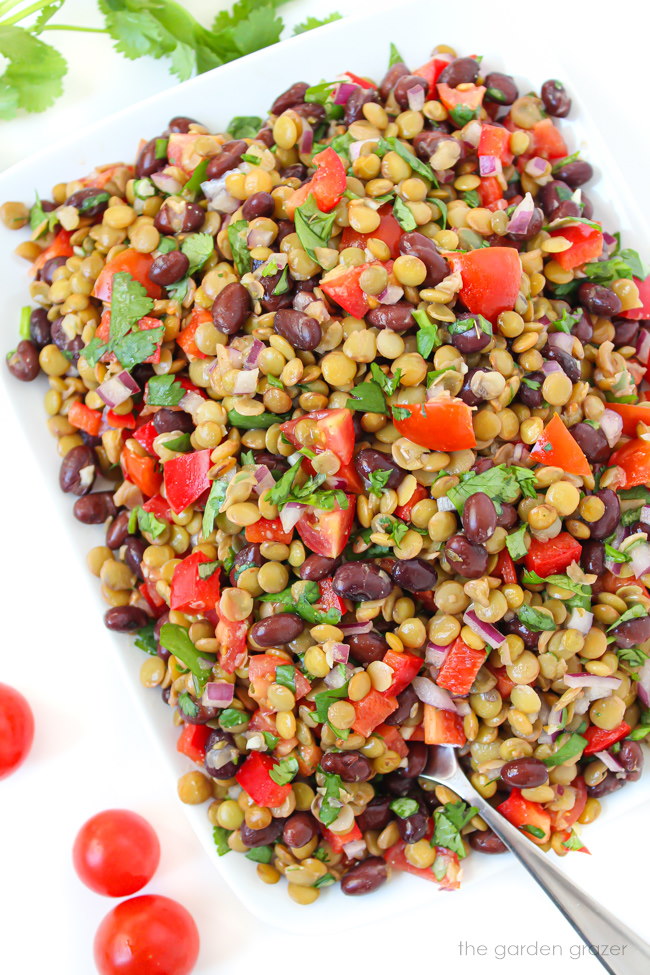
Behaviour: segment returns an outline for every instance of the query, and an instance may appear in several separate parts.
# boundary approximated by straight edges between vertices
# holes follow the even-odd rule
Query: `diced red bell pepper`
[[[165,462],[164,469],[164,480],[166,497],[175,513],[179,514],[196,501],[204,492],[210,488],[211,483],[208,477],[208,471],[212,465],[210,458],[211,450],[207,448],[202,450],[176,456]]]
[[[195,342],[195,335],[198,328],[201,324],[212,321],[211,313],[205,309],[199,308],[194,308],[190,316],[188,324],[182,329],[176,338],[177,343],[183,350],[189,358],[208,358],[207,354],[200,351]]]
[[[259,543],[269,541],[280,542],[284,544],[290,544],[293,537],[293,528],[288,532],[283,531],[281,519],[279,518],[269,519],[263,518],[251,525],[245,527],[245,531],[246,541],[254,543]]]
[[[343,614],[347,611],[346,605],[342,598],[334,591],[332,578],[326,578],[318,582],[320,593],[318,604],[324,612],[333,608]]]
[[[352,727],[360,735],[368,737],[377,726],[383,723],[388,716],[397,708],[398,704],[397,698],[389,696],[372,688],[367,695],[359,701],[353,703],[356,716]]]
[[[616,594],[620,588],[633,584],[641,589],[643,595],[648,596],[648,590],[639,580],[633,577],[622,577],[613,575],[610,571],[606,571],[603,575],[599,577],[598,584],[602,589],[602,591],[608,592]]]
[[[568,473],[583,477],[591,475],[591,467],[583,451],[558,414],[555,413],[536,442],[531,452],[531,458],[541,464],[560,468]]]
[[[266,702],[268,689],[275,679],[277,667],[287,662],[271,654],[256,654],[249,657],[248,672],[251,687],[250,694],[257,702]],[[295,668],[294,678],[296,699],[298,700],[306,696],[312,687],[309,681],[299,670]]]
[[[228,673],[233,673],[245,663],[247,649],[247,636],[249,628],[248,621],[235,622],[226,619],[221,615],[217,603],[216,612],[218,619],[215,631],[215,638],[219,647],[219,665]]]
[[[377,85],[371,80],[360,76],[348,70],[349,71],[344,72],[351,80],[354,83],[367,90],[376,89]]]
[[[507,549],[503,549],[498,555],[497,562],[492,574],[501,578],[504,583],[516,583],[518,578],[515,565]]]
[[[155,439],[159,436],[159,432],[157,431],[153,421],[149,421],[141,426],[134,432],[133,436],[149,454],[154,455],[155,453],[153,444]]]
[[[338,506],[329,510],[314,508],[307,508],[300,518],[296,525],[297,531],[305,545],[313,552],[331,558],[337,558],[343,551],[349,539],[354,521],[356,510],[356,496],[346,494],[347,508],[343,509]]]
[[[510,694],[515,684],[509,677],[505,666],[499,667],[495,667],[488,662],[485,667],[491,672],[497,681],[497,688],[503,699],[506,700],[510,697]]]
[[[154,260],[151,255],[136,250],[132,248],[128,248],[120,252],[105,265],[95,283],[93,291],[93,296],[101,301],[110,302],[111,298],[113,278],[115,273],[126,272],[144,287],[149,297],[153,299],[160,299],[162,295],[161,287],[150,280],[149,273]]]
[[[623,420],[623,434],[633,438],[636,436],[637,427],[638,423],[642,422],[650,426],[650,402],[630,404],[607,403],[607,409],[615,412],[620,415]]]
[[[584,810],[588,796],[586,785],[582,776],[577,776],[570,784],[576,791],[576,796],[574,804],[572,808],[568,810],[551,810],[550,814],[552,823],[554,830],[560,831],[572,827],[582,814]]]
[[[394,515],[406,522],[410,522],[413,508],[422,500],[430,497],[429,493],[427,489],[418,484],[415,489],[411,497],[405,504],[397,506],[394,511]]]
[[[177,751],[183,754],[199,765],[205,762],[206,744],[212,730],[207,725],[185,724],[177,743]]]
[[[587,739],[588,743],[584,750],[584,755],[590,755],[600,751],[606,750],[614,744],[629,735],[632,729],[630,725],[623,721],[613,729],[609,730],[601,729],[594,726],[588,727],[584,735]]]
[[[650,443],[639,438],[635,438],[627,443],[612,454],[609,461],[610,465],[616,465],[623,469],[626,478],[624,487],[629,488],[650,483]]]
[[[151,513],[160,520],[170,521],[171,517],[171,509],[167,500],[158,494],[148,499],[142,506],[144,510]]]
[[[373,734],[382,738],[387,749],[394,752],[403,758],[409,754],[408,745],[397,727],[386,724],[381,724],[375,728]]]
[[[460,105],[474,111],[481,107],[486,90],[485,86],[479,86],[473,85],[464,89],[452,88],[448,85],[444,83],[437,83],[438,97],[448,111],[451,112]]]
[[[363,835],[356,821],[351,830],[344,834],[337,834],[326,828],[322,829],[323,838],[329,845],[334,853],[338,854],[342,853],[346,844],[352,842],[362,839]]]
[[[61,257],[72,257],[74,252],[70,240],[73,232],[61,229],[57,233],[52,243],[41,252],[32,264],[32,273],[38,273],[46,262],[52,258]]]
[[[135,417],[133,412],[125,414],[119,414],[112,410],[106,409],[104,413],[105,420],[109,427],[116,429],[135,429],[136,425]]]
[[[352,267],[334,277],[320,282],[320,289],[349,314],[361,320],[370,308],[369,296],[360,288],[359,279],[364,270],[374,265],[382,266],[380,262],[375,261]]]
[[[480,185],[477,190],[482,208],[483,207],[489,208],[503,199],[503,189],[498,179],[494,176],[481,177]]]
[[[440,709],[428,704],[424,704],[424,718],[423,723],[425,744],[448,744],[454,746],[463,746],[466,741],[462,717],[454,712]]]
[[[586,224],[576,224],[557,228],[550,231],[552,237],[560,236],[571,242],[571,247],[553,255],[554,260],[564,269],[573,269],[591,261],[595,261],[600,257],[603,247],[603,235],[601,231]]]
[[[505,165],[509,165],[514,158],[509,146],[511,132],[501,126],[486,123],[482,123],[481,128],[481,133],[477,150],[477,156],[492,156],[502,161]]]
[[[410,684],[423,665],[423,658],[404,652],[399,652],[389,649],[383,658],[383,662],[393,669],[393,678],[390,687],[383,694],[396,697]]]
[[[365,251],[370,238],[378,239],[385,243],[389,249],[391,258],[395,259],[400,256],[399,242],[404,233],[403,229],[394,216],[392,204],[386,203],[378,211],[380,218],[380,223],[376,230],[365,234],[354,230],[351,226],[345,227],[340,238],[340,250],[353,246]]]
[[[414,75],[426,79],[428,83],[428,89],[426,95],[428,99],[437,99],[437,91],[436,87],[438,79],[443,71],[449,64],[449,59],[437,58],[435,57],[413,72]]]
[[[545,118],[534,125],[528,133],[531,138],[531,145],[528,151],[533,151],[537,155],[548,160],[562,159],[568,155],[567,145],[561,133],[550,118]]]
[[[442,399],[429,401],[424,404],[395,404],[400,409],[409,410],[409,415],[401,420],[393,416],[393,424],[400,434],[415,443],[431,450],[452,451],[475,447],[476,441],[472,423],[472,409],[460,399]]]
[[[355,443],[355,436],[352,411],[346,408],[316,410],[303,416],[281,424],[280,429],[283,434],[294,446],[300,448],[304,445],[298,440],[295,433],[297,425],[306,420],[312,420],[317,424],[318,436],[317,440],[309,444],[309,448],[315,452],[332,451],[344,465],[349,464],[352,459]]]
[[[497,806],[498,811],[511,823],[518,828],[534,842],[539,845],[549,841],[551,833],[551,817],[548,811],[538,803],[524,798],[519,790],[513,789],[508,799]],[[526,827],[532,827],[532,831]]]
[[[292,790],[290,784],[279,785],[271,778],[269,773],[277,763],[275,759],[268,755],[253,751],[236,774],[235,778],[244,791],[249,795],[258,806],[275,808],[281,806],[288,797]]]
[[[125,445],[122,450],[120,460],[125,478],[137,486],[142,492],[145,497],[150,497],[159,493],[163,482],[163,477],[159,470],[159,462],[157,458],[137,454],[129,447]]]
[[[573,561],[579,562],[582,551],[581,543],[567,532],[562,532],[554,538],[544,541],[533,538],[525,559],[526,568],[545,578],[550,575],[563,572]]]
[[[633,320],[650,319],[650,274],[643,281],[635,277],[632,279],[637,286],[641,303],[640,307],[625,310],[618,312],[618,317],[622,317]]]
[[[323,212],[329,212],[337,206],[346,190],[347,180],[345,167],[341,159],[332,147],[328,147],[313,157],[313,161],[316,165],[317,169],[313,177],[294,192],[285,203],[285,208],[288,216],[292,219],[296,208],[304,203],[309,195],[312,195],[319,209]]]
[[[146,581],[138,586],[139,591],[150,607],[154,616],[158,617],[162,615],[163,609],[167,607],[165,600],[159,595],[153,583]]]
[[[466,253],[444,253],[452,269],[460,272],[463,284],[460,293],[461,299],[470,312],[482,315],[494,325],[502,312],[513,310],[520,290],[522,269],[519,254],[513,247],[505,247],[480,248]]]
[[[442,847],[436,847],[437,858],[447,863],[447,869],[441,880],[437,879],[432,868],[420,868],[411,864],[405,857],[405,849],[406,845],[404,840],[400,840],[384,853],[384,857],[387,863],[396,870],[403,871],[431,882],[438,883],[443,890],[454,890],[460,886],[460,864],[457,854]]]
[[[75,401],[71,405],[68,411],[67,418],[72,425],[92,436],[98,436],[103,417],[102,412],[90,408],[80,401]]]
[[[477,650],[467,645],[459,635],[453,643],[447,654],[435,682],[441,687],[448,689],[452,693],[458,695],[468,695],[478,673],[486,658],[486,649]]]
[[[205,580],[199,574],[199,565],[213,561],[205,553],[200,551],[193,553],[180,561],[175,567],[171,582],[170,608],[189,615],[197,615],[207,610],[213,610],[220,599],[220,572],[217,567]]]

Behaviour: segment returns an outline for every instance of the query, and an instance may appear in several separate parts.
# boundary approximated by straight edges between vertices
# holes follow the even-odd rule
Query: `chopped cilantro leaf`
[[[249,226],[248,221],[242,219],[229,224],[227,231],[227,235],[230,245],[235,265],[240,277],[250,272],[252,267],[252,261],[246,238]]]
[[[521,622],[525,624],[530,630],[537,631],[554,631],[557,627],[551,615],[527,604],[523,604],[517,611],[517,616]]]
[[[173,374],[151,376],[147,383],[147,402],[149,405],[166,406],[177,406],[186,394],[186,391],[180,382],[178,382]]]
[[[461,834],[462,830],[478,812],[477,807],[467,805],[463,800],[452,803],[447,803],[438,807],[434,811],[434,831],[431,841],[431,845],[443,847],[455,853],[462,859],[467,855]]]

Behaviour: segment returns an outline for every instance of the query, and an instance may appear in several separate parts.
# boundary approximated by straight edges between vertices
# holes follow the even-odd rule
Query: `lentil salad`
[[[571,103],[559,82],[546,82],[538,96],[520,96],[512,79],[442,48],[412,75],[397,56],[379,87],[348,72],[334,83],[295,85],[275,101],[268,121],[239,119],[216,137],[190,119],[172,119],[168,131],[140,147],[135,167],[111,166],[63,186],[30,210],[6,203],[2,216],[18,227],[29,216],[35,239],[19,248],[37,272],[18,347],[8,366],[19,379],[49,376],[46,410],[62,456],[61,487],[74,494],[79,521],[107,525],[106,544],[89,554],[90,568],[101,578],[109,628],[138,633],[137,644],[152,654],[142,666],[142,683],[160,687],[182,731],[178,748],[198,765],[178,783],[183,802],[207,802],[218,850],[246,852],[266,883],[286,877],[293,899],[308,904],[336,880],[347,894],[367,893],[384,882],[392,865],[453,889],[468,849],[501,853],[501,843],[453,793],[418,783],[428,744],[457,745],[475,786],[535,842],[559,854],[584,847],[574,827],[599,815],[599,797],[640,776],[648,683],[647,502],[648,458],[644,407],[636,404],[648,357],[648,296],[639,257],[602,230],[580,188],[593,175],[589,163],[570,156],[552,118],[566,116]],[[111,490],[91,491],[100,475]]]

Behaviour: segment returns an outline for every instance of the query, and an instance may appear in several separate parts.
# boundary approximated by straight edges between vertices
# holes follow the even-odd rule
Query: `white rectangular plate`
[[[387,67],[389,43],[393,40],[412,69],[427,61],[431,48],[440,42],[453,45],[460,54],[482,53],[489,68],[515,74],[522,92],[538,87],[550,76],[565,80],[575,99],[570,121],[561,125],[571,151],[580,147],[598,174],[587,190],[607,228],[622,230],[624,244],[644,250],[650,237],[599,129],[580,104],[581,92],[567,69],[554,64],[525,36],[519,36],[515,18],[510,18],[506,35],[498,17],[487,17],[484,3],[473,0],[446,9],[443,22],[438,6],[427,0],[399,4],[392,13],[383,11],[341,21],[217,69],[153,97],[101,121],[66,142],[43,151],[0,176],[0,200],[30,200],[35,189],[46,199],[53,184],[83,176],[99,164],[133,160],[139,138],[157,135],[173,115],[190,115],[218,132],[235,115],[264,115],[272,99],[297,79],[316,83],[349,69],[380,81]],[[93,651],[118,660],[137,707],[168,760],[171,775],[176,777],[188,768],[175,749],[177,731],[158,693],[144,691],[137,678],[142,656],[129,639],[105,631],[101,617],[104,610],[94,580],[88,581],[84,556],[89,547],[102,541],[102,531],[77,524],[71,513],[72,501],[58,490],[59,460],[45,425],[42,401],[45,379],[33,384],[18,384],[3,367],[1,373],[17,418],[39,461],[44,480],[41,520],[63,519],[70,542],[61,579],[61,601],[69,591],[95,592],[97,619]],[[241,856],[216,857],[204,807],[183,807],[209,857],[244,904],[266,922],[306,934],[353,926],[436,900],[440,895],[436,886],[405,875],[395,877],[371,897],[349,900],[337,889],[329,889],[310,912],[292,903],[285,893],[258,881],[254,865]],[[8,350],[15,345],[20,309],[28,300],[26,264],[12,254],[21,237],[1,227],[0,232],[0,279],[3,298],[2,347]],[[616,814],[641,803],[650,796],[649,775],[606,801],[606,819],[613,823]],[[463,883],[470,884],[503,868],[510,858],[475,856],[468,860]],[[612,824],[611,850],[621,849]],[[463,890],[455,894],[462,910]]]

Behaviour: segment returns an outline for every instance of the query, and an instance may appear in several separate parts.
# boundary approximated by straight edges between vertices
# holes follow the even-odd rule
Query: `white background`
[[[189,908],[199,925],[203,947],[195,975],[240,975],[260,968],[270,975],[324,975],[335,967],[374,973],[414,971],[489,972],[555,972],[587,975],[601,970],[593,960],[570,957],[578,938],[520,869],[511,863],[489,882],[470,883],[460,897],[443,893],[432,908],[344,932],[324,931],[321,939],[292,936],[263,924],[241,907],[206,859],[186,820],[163,762],[107,653],[94,652],[101,620],[66,578],[66,525],[39,519],[39,497],[54,486],[45,484],[14,423],[4,423],[0,484],[2,608],[0,679],[21,689],[33,704],[38,730],[31,758],[18,774],[0,783],[0,969],[12,975],[88,975],[93,971],[92,940],[96,927],[113,903],[91,893],[78,881],[70,865],[70,848],[79,825],[97,810],[113,807],[134,808],[150,819],[160,835],[163,861],[149,889],[177,898]],[[647,55],[641,3],[566,3],[538,9],[512,4],[510,17],[530,17],[530,45],[548,45],[556,59],[579,64],[585,90],[573,93],[599,118],[629,183],[639,194],[639,206],[648,215]],[[105,36],[51,33],[48,38],[65,53],[71,64],[64,98],[45,114],[0,123],[0,159],[4,167],[115,109],[174,84],[162,61],[127,61],[115,54]],[[563,861],[606,905],[639,930],[647,933],[648,819],[650,803],[643,802],[635,809],[607,821],[607,815],[582,834],[594,855],[590,858],[575,855]],[[359,13],[363,4],[349,0],[297,0],[282,11],[288,24],[328,12]],[[90,0],[69,0],[59,21],[100,25],[100,18]],[[496,945],[528,946],[555,945],[554,956],[498,960]],[[488,953],[478,962],[459,957],[458,941],[487,945]],[[219,4],[204,0],[186,0],[186,6],[207,21]],[[445,41],[442,3],[439,36],[422,40],[424,49]],[[377,17],[390,3],[372,2]],[[2,386],[0,416],[8,416]],[[508,21],[503,24],[504,46],[508,43]],[[390,37],[390,16],[386,16],[386,36]]]

